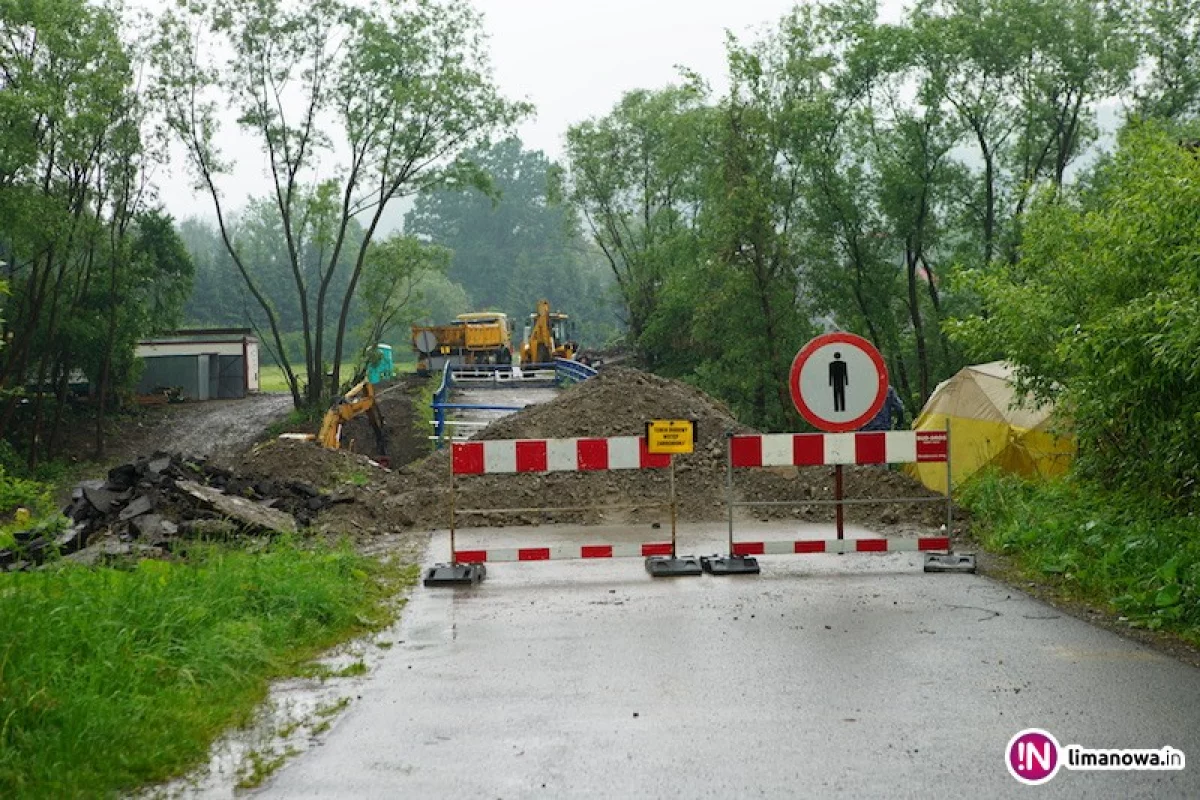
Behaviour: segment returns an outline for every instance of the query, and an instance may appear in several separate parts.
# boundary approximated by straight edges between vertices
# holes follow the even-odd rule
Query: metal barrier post
[[[976,560],[974,554],[955,554],[953,546],[953,479],[951,449],[951,423],[947,418],[945,431],[946,451],[946,511],[945,534],[947,544],[945,556],[927,552],[924,566],[925,572],[941,572],[974,573],[976,569]]]
[[[449,456],[450,483],[449,518],[450,559],[447,563],[435,565],[426,572],[423,582],[424,586],[459,585],[473,585],[481,581],[486,576],[486,566],[481,563],[458,563],[458,553],[456,545],[456,476],[453,449]]]
[[[949,419],[947,419],[946,426],[946,468],[947,490],[946,523],[946,534],[949,539],[953,534],[952,526],[953,524],[952,495],[953,497],[952,486],[951,447],[950,429],[951,425]],[[947,552],[952,552],[952,542]]]
[[[671,533],[671,557],[676,559],[677,555],[676,549],[677,539],[677,503],[675,465],[674,456],[671,456],[670,477]]]
[[[732,554],[734,546],[734,495],[733,462],[732,450],[733,444],[733,432],[727,432],[727,496],[728,518],[728,552]]]
[[[843,472],[843,466],[839,464],[835,468],[835,477],[836,525],[837,539],[841,540],[844,539],[844,508],[843,503],[844,495]]]
[[[759,574],[761,570],[756,558],[749,556],[736,554],[734,540],[734,509],[736,504],[734,490],[733,449],[734,433],[727,430],[727,463],[726,490],[728,517],[728,555],[723,557],[717,555],[700,558],[702,569],[706,572],[715,575],[748,574]]]

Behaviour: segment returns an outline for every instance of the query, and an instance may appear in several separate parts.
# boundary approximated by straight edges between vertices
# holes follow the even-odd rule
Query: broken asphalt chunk
[[[250,530],[287,533],[295,533],[297,529],[296,520],[290,515],[275,509],[267,508],[247,499],[224,494],[214,488],[187,481],[178,481],[177,487],[212,510]]]
[[[153,508],[153,502],[148,495],[143,495],[138,497],[131,502],[122,510],[118,516],[119,521],[126,521],[150,512]]]

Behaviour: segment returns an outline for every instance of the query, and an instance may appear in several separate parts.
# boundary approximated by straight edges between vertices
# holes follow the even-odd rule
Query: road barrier
[[[674,463],[670,455],[650,453],[645,437],[624,437],[489,441],[452,443],[450,463],[450,563],[436,565],[427,571],[424,581],[426,586],[476,583],[486,575],[484,564],[490,562],[647,557],[647,568],[655,575],[695,575],[701,572],[699,559],[678,559],[675,554],[677,509]],[[642,509],[646,508],[670,509],[672,539],[668,542],[575,545],[551,547],[494,548],[459,550],[455,541],[459,516]],[[569,472],[587,472],[647,469],[666,469],[670,470],[669,497],[665,502],[624,505],[595,505],[560,507],[521,507],[462,509],[458,507],[458,480],[482,475]]]
[[[727,488],[729,556],[702,559],[703,569],[715,574],[757,574],[760,570],[755,555],[836,553],[867,553],[913,551],[926,553],[926,571],[974,571],[974,557],[953,555],[950,537],[952,522],[952,484],[950,480],[949,430],[799,434],[731,435],[728,443]],[[945,536],[910,539],[844,539],[844,506],[853,504],[926,503],[944,502],[946,507]],[[734,532],[734,514],[737,507],[766,507],[800,505],[835,505],[837,539],[736,542]],[[848,465],[881,465],[912,463],[945,463],[948,477],[947,497],[861,498],[846,499],[843,495],[843,466]],[[835,466],[835,497],[831,500],[810,499],[794,501],[737,501],[734,477],[737,468]]]

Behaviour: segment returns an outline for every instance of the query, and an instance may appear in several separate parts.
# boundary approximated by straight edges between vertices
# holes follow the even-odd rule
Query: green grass
[[[0,550],[15,546],[14,533],[35,528],[53,531],[62,529],[66,522],[53,500],[53,486],[40,481],[14,477],[4,466],[0,464]]]
[[[355,467],[344,470],[339,476],[340,481],[360,488],[370,485],[373,476],[364,468]]]
[[[299,753],[293,748],[289,748],[281,754],[270,750],[265,753],[258,751],[253,751],[248,754],[248,765],[240,775],[236,786],[240,789],[251,789],[259,787],[290,758]]]
[[[272,364],[264,364],[260,366],[259,375],[260,390],[264,392],[273,392],[286,393],[290,391],[282,367]],[[394,366],[397,374],[416,372],[416,361],[409,362],[396,362]],[[355,365],[350,362],[343,362],[342,373],[343,379],[352,374]],[[304,369],[297,369],[296,374],[303,385],[308,375]]]
[[[1193,515],[1182,516],[1146,497],[1106,492],[1089,485],[1069,480],[1033,483],[994,473],[968,483],[960,499],[974,514],[979,538],[987,548],[1010,555],[1026,575],[1052,581],[1058,590],[1072,598],[1109,606],[1138,627],[1171,631],[1194,643],[1200,643],[1200,519]]]
[[[323,413],[313,409],[303,408],[305,409],[292,409],[285,418],[268,426],[261,437],[265,440],[274,439],[284,432],[302,430],[312,433],[318,432]]]
[[[417,572],[357,555],[347,547],[309,549],[283,541],[257,553],[206,547],[190,551],[187,563],[146,561],[128,570],[63,565],[43,572],[0,574],[0,797],[108,797],[175,776],[204,762],[211,742],[225,729],[249,722],[273,679],[296,674],[320,652],[341,641],[388,623],[396,612],[390,600]]]

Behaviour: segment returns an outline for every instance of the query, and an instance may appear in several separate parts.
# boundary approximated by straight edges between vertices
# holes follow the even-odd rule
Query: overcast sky
[[[792,0],[608,0],[476,0],[476,6],[483,9],[499,85],[511,95],[527,97],[538,107],[538,118],[524,125],[519,132],[528,145],[555,157],[561,153],[563,135],[568,125],[606,113],[631,88],[657,88],[677,79],[679,64],[698,71],[720,88],[725,69],[724,42],[727,29],[742,37],[776,22],[794,5]]]
[[[509,98],[530,100],[537,108],[537,116],[521,125],[518,132],[528,148],[543,150],[554,159],[561,155],[564,132],[571,124],[607,113],[625,91],[636,88],[658,88],[676,79],[678,64],[699,71],[718,91],[723,87],[725,31],[747,37],[778,21],[794,4],[793,0],[472,0],[484,13],[497,84]],[[178,218],[195,215],[210,216],[208,201],[192,192],[181,162],[161,170],[156,178],[165,205]],[[235,180],[224,183],[232,199],[240,206],[249,191],[262,192],[265,188],[262,158],[256,149],[242,142],[231,149],[241,167]],[[145,8],[157,5],[156,0],[139,0]]]

